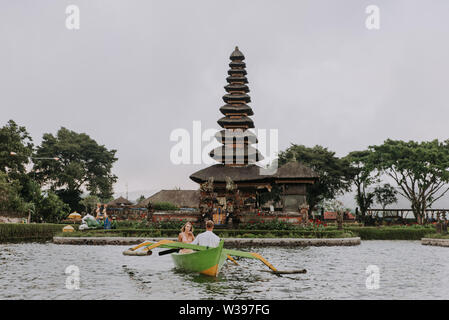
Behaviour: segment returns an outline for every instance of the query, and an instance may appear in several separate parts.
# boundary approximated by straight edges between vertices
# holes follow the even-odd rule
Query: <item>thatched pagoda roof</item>
[[[243,182],[269,181],[274,179],[278,180],[281,179],[304,179],[315,180],[320,176],[310,168],[299,162],[290,162],[278,168],[276,174],[270,175],[261,175],[261,167],[254,165],[240,166],[227,166],[223,164],[217,164],[198,171],[191,175],[190,178],[197,183],[202,183],[206,181],[211,177],[213,177],[215,182],[226,182],[226,177],[231,178],[235,183]]]
[[[234,131],[228,130],[222,130],[216,133],[215,136],[218,142],[225,143],[225,141],[229,143],[234,143],[234,141],[237,143],[248,143],[252,144],[258,142],[257,137],[254,133],[248,130],[243,131],[238,129]]]
[[[260,167],[256,165],[251,165],[239,167],[227,166],[223,164],[216,164],[196,172],[189,177],[193,180],[198,183],[202,183],[206,181],[212,176],[215,182],[226,182],[226,177],[231,178],[234,182],[243,181],[255,181],[260,180],[264,176],[260,176],[259,171]]]
[[[162,190],[147,198],[136,205],[136,207],[140,207],[143,208],[147,207],[149,203],[168,202],[177,206],[180,208],[198,208],[199,204],[200,190]]]
[[[111,207],[118,206],[125,206],[132,205],[133,203],[123,197],[119,197],[119,198],[113,200],[107,203],[107,205]]]
[[[278,169],[274,176],[277,178],[293,179],[304,178],[319,178],[319,177],[318,173],[317,173],[309,167],[299,162],[295,161],[291,161],[278,168]]]

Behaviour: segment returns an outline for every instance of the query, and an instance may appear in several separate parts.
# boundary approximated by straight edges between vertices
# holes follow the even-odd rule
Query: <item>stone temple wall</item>
[[[156,211],[150,214],[146,211],[123,211],[116,215],[117,220],[134,220],[136,221],[149,220],[153,222],[172,221],[181,221],[196,223],[201,220],[201,214],[199,210],[191,210],[187,211],[181,210],[170,211]],[[275,220],[283,221],[295,224],[303,223],[306,218],[304,214],[297,212],[262,212],[259,214],[251,212],[252,213],[241,213],[241,217],[240,222],[245,224],[248,223],[267,222]]]

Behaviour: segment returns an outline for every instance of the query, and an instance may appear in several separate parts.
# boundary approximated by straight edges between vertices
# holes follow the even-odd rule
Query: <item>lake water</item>
[[[245,249],[258,252],[280,270],[306,268],[307,274],[285,275],[281,277],[262,271],[268,269],[259,260],[239,259],[240,267],[229,263],[225,264],[219,277],[215,278],[175,270],[170,255],[158,256],[156,248],[152,256],[142,257],[123,256],[122,252],[130,246],[84,246],[29,243],[25,244],[0,244],[0,299],[449,299],[449,248],[422,246],[419,241],[363,241],[360,246],[348,247],[318,247],[296,248],[273,247]],[[66,268],[73,264],[79,268],[80,286],[79,290],[66,289]],[[366,272],[369,265],[375,265],[379,270],[379,289],[367,289],[367,277],[374,277]]]

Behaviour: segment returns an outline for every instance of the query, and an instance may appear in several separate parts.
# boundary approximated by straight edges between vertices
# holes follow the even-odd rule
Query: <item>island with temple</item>
[[[202,215],[213,219],[217,223],[246,220],[256,213],[271,207],[270,217],[275,218],[283,218],[299,222],[303,219],[307,219],[306,186],[315,182],[320,177],[312,169],[298,162],[290,162],[272,172],[265,172],[264,168],[256,164],[264,158],[257,148],[252,146],[258,142],[256,135],[248,129],[255,128],[254,123],[250,116],[254,115],[253,109],[247,104],[251,102],[248,84],[245,57],[237,46],[230,56],[229,71],[226,79],[228,83],[225,87],[226,93],[223,97],[224,104],[219,110],[224,116],[217,121],[222,130],[216,134],[216,139],[223,145],[212,150],[209,154],[218,163],[196,172],[189,177],[200,185],[199,207]]]

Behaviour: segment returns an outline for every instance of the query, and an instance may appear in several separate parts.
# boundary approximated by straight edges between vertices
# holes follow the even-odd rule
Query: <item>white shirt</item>
[[[194,240],[191,244],[193,244],[210,247],[215,247],[219,246],[220,238],[211,231],[205,231],[207,232],[200,233]]]

